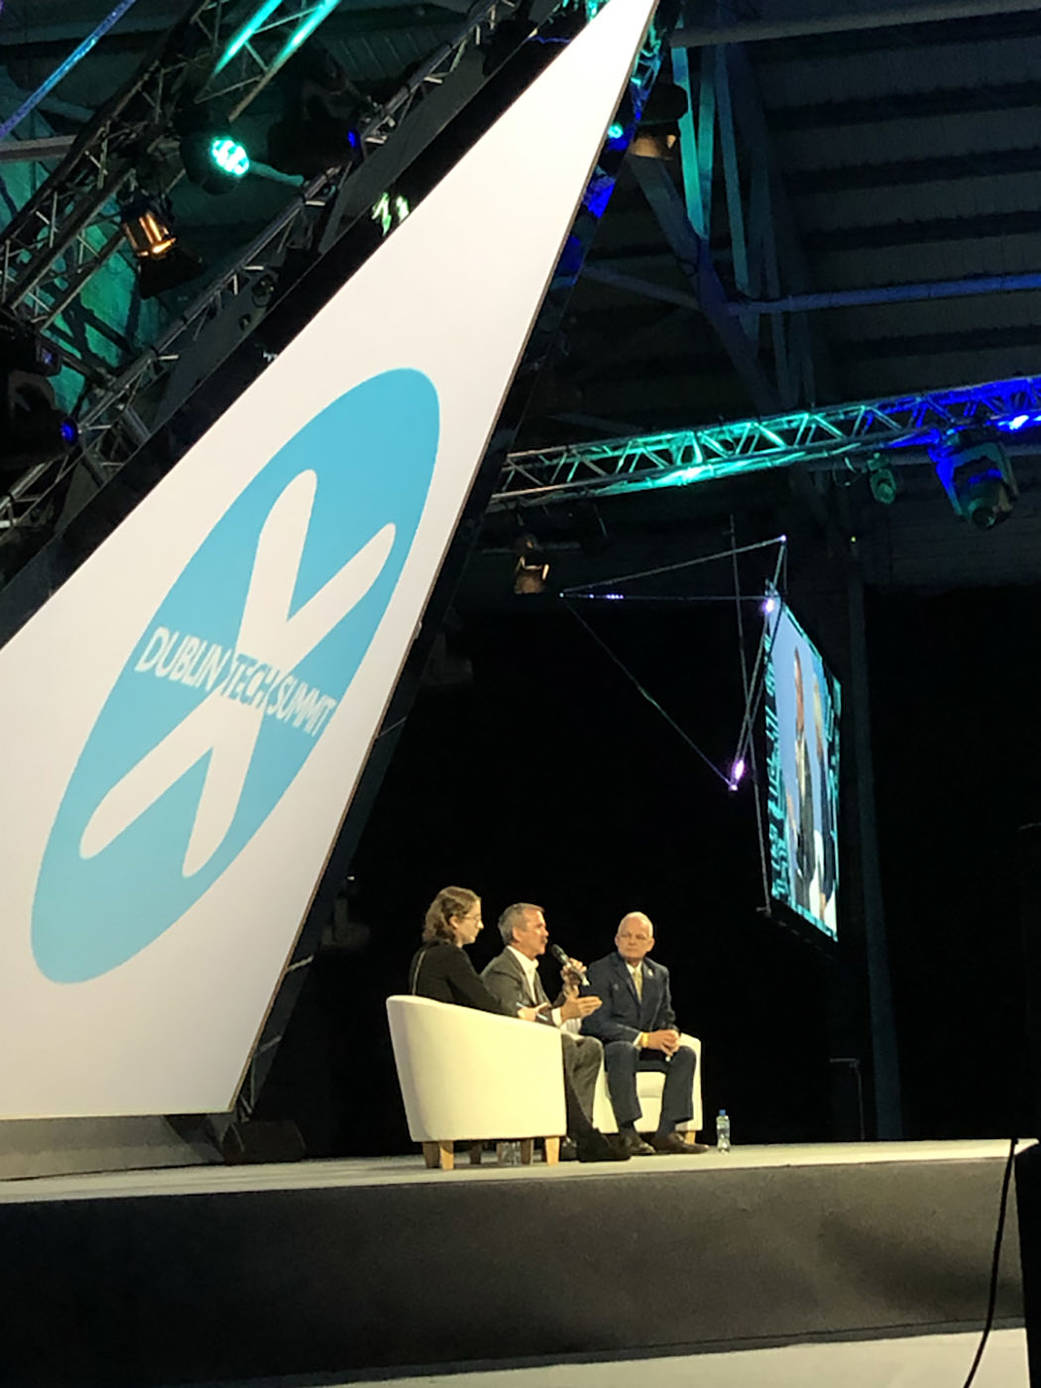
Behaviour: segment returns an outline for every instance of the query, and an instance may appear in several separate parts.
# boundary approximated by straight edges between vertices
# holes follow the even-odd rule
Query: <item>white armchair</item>
[[[522,1023],[511,1018],[413,996],[391,996],[386,1002],[394,1057],[410,1135],[423,1146],[427,1165],[453,1169],[455,1140],[471,1143],[471,1160],[479,1160],[480,1144],[487,1140],[521,1140],[522,1161],[530,1162],[534,1137],[546,1138],[546,1161],[556,1160],[560,1137],[566,1130],[565,1106],[560,1035],[555,1028]]]
[[[637,1094],[642,1112],[636,1126],[639,1132],[653,1132],[659,1123],[665,1075],[657,1071],[637,1071]],[[694,1049],[697,1059],[693,1084],[693,1116],[691,1122],[679,1125],[680,1130],[687,1130],[692,1137],[703,1125],[701,1082],[701,1040],[686,1034],[681,1034],[681,1043]],[[594,1124],[603,1132],[617,1132],[618,1128],[608,1090],[605,1070],[602,1066],[594,1097]]]

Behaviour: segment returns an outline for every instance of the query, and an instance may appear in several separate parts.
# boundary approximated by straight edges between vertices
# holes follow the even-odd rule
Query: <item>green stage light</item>
[[[250,171],[250,159],[244,147],[229,136],[218,135],[211,140],[209,152],[212,162],[223,172],[232,178],[241,178]]]
[[[624,127],[618,122],[614,122],[609,127],[607,133],[608,139],[613,141],[621,138],[624,133]]]
[[[246,148],[229,131],[226,125],[214,123],[190,128],[181,135],[180,153],[188,179],[210,193],[217,195],[227,193],[251,171],[251,160]]]

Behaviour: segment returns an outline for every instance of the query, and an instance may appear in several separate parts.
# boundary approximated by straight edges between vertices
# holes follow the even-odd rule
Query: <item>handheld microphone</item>
[[[581,982],[584,986],[588,986],[588,978],[585,969],[575,970],[570,958],[560,945],[554,943],[549,946],[550,952],[562,968],[566,967],[571,969],[576,972]]]

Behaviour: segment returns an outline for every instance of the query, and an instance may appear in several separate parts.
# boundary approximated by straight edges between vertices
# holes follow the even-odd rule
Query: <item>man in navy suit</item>
[[[646,913],[632,911],[621,920],[615,939],[616,952],[588,966],[588,992],[601,998],[602,1006],[583,1020],[582,1031],[602,1041],[608,1086],[619,1130],[632,1154],[647,1155],[657,1152],[694,1153],[708,1150],[703,1144],[687,1144],[675,1130],[677,1124],[692,1118],[692,1086],[697,1057],[692,1048],[681,1045],[671,1001],[668,969],[646,957],[654,946],[653,926]],[[641,1113],[636,1087],[637,1070],[657,1069],[665,1073],[660,1124],[648,1142],[639,1136],[635,1126]]]

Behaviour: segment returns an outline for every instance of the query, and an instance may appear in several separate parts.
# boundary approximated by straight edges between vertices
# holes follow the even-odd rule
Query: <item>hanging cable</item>
[[[745,647],[745,635],[736,547],[736,529],[733,512],[730,516],[730,530],[735,609],[742,683],[745,700],[745,716],[750,730],[752,724],[749,712],[752,700],[752,686],[749,677]],[[747,755],[751,770],[764,905],[769,908],[769,883],[767,867],[767,851],[760,792],[757,759],[754,738],[749,734],[747,741]],[[740,737],[732,769],[731,788],[736,790],[739,778],[738,767],[743,771],[743,756]],[[758,650],[762,650],[766,627],[764,623]],[[758,670],[758,651],[756,665]]]
[[[963,1388],[970,1388],[979,1366],[992,1327],[996,1305],[1000,1260],[1007,1205],[1016,1147],[1018,1139],[1014,1137],[1010,1140],[1009,1151],[1005,1166],[1001,1190],[998,1219],[993,1252],[988,1302],[985,1322],[978,1347]]]
[[[585,586],[587,592],[614,584],[624,583],[690,568],[729,557],[731,553],[730,549],[709,555],[647,570],[596,581]],[[739,547],[734,553],[739,554],[749,553],[779,544],[784,548],[787,538],[783,535],[777,537]],[[561,597],[567,598],[577,591],[577,588],[562,590]]]
[[[643,698],[657,711],[705,765],[726,784],[729,779],[697,745],[682,728],[649,692],[610,647],[589,625],[568,600],[566,596],[562,594],[565,606],[585,630],[634,685]]]

